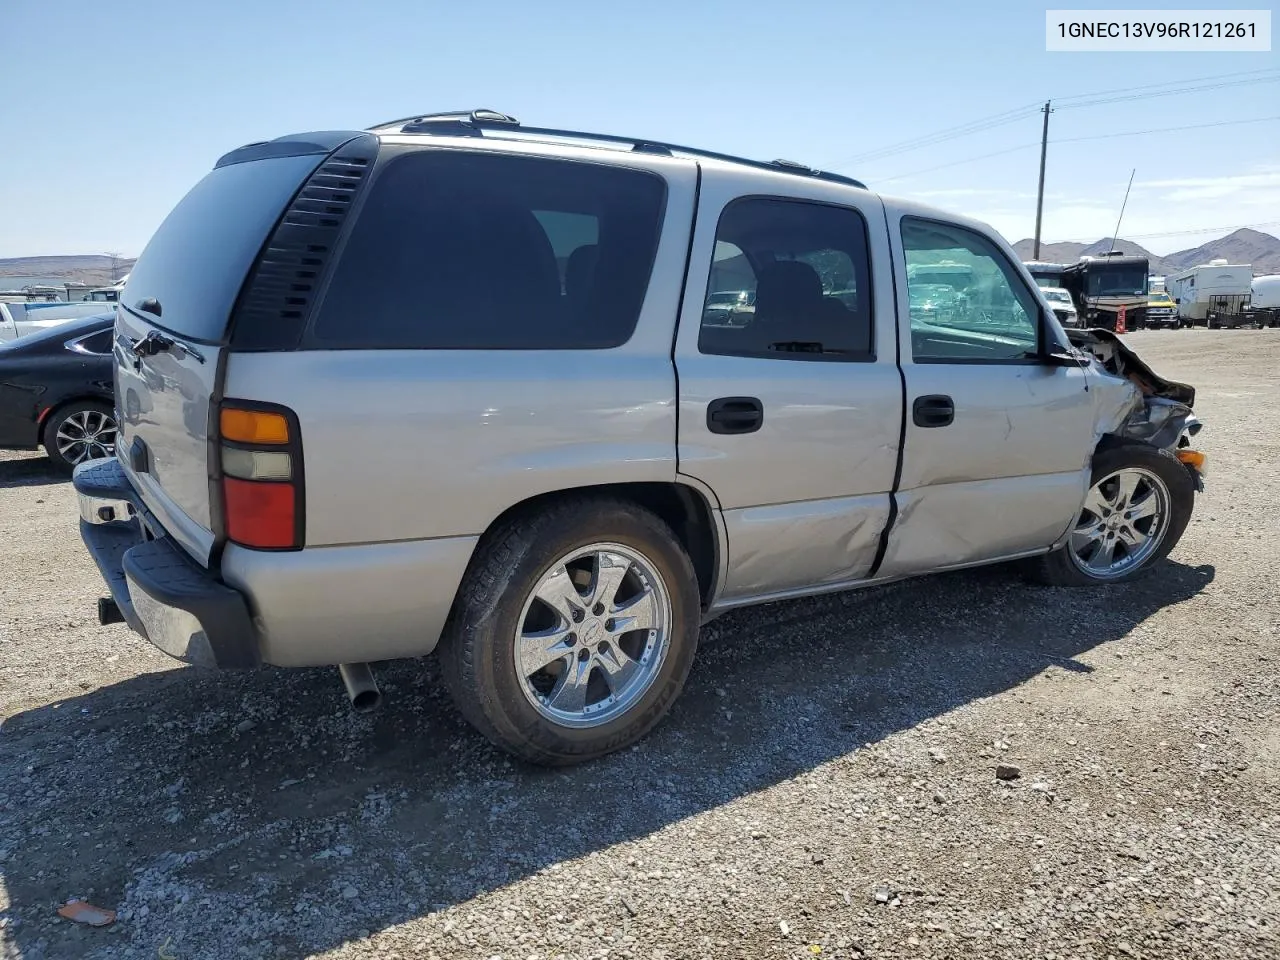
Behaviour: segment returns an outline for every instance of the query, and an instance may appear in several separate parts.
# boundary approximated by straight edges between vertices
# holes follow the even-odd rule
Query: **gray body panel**
[[[419,656],[430,652],[435,646],[477,539],[473,537],[443,538],[308,549],[290,554],[265,553],[228,544],[224,551],[221,570],[225,583],[242,591],[250,601],[263,662],[281,666],[307,666]]]
[[[213,543],[207,459],[210,398],[214,393],[221,349],[214,346],[199,346],[200,361],[195,354],[165,351],[145,358],[135,358],[130,344],[145,337],[154,327],[123,308],[117,310],[115,337],[115,376],[119,458],[138,494],[168,532],[195,560],[207,565]],[[149,468],[142,473],[133,468],[128,454],[136,439],[146,444]]]
[[[200,344],[205,363],[163,352],[135,366],[127,343],[146,334],[148,325],[122,310],[117,329],[122,461],[135,437],[153,449],[152,471],[128,476],[160,523],[198,560],[207,564],[214,547],[207,456],[211,396],[286,405],[298,418],[305,475],[305,549],[271,553],[226,545],[217,572],[248,599],[265,663],[316,665],[426,654],[434,648],[476,545],[501,514],[539,494],[639,482],[687,485],[706,503],[713,519],[715,572],[707,597],[710,613],[763,600],[835,590],[1047,551],[1064,538],[1084,499],[1092,453],[1101,434],[1115,429],[1136,401],[1134,385],[1099,370],[1040,363],[913,363],[905,268],[898,223],[904,212],[964,225],[991,239],[1015,266],[1020,262],[989,227],[850,186],[729,164],[554,144],[399,135],[386,142],[600,160],[655,171],[668,182],[665,218],[650,285],[634,335],[619,347],[597,350],[293,350],[242,354]],[[852,207],[867,226],[875,357],[866,363],[703,355],[697,341],[720,213],[732,200],[747,196],[799,199]],[[754,433],[724,436],[707,428],[707,404],[730,395],[756,397],[764,407],[763,425]],[[930,430],[911,424],[911,401],[929,393],[954,397],[955,423]],[[1050,334],[1067,342],[1049,311]]]
[[[727,204],[743,196],[765,196],[823,201],[856,209],[867,222],[875,316],[894,316],[893,285],[880,201],[870,193],[837,185],[813,183],[786,176],[718,170],[704,179],[675,356],[680,386],[680,472],[699,479],[714,491],[724,512],[729,547],[721,599],[725,601],[804,586],[855,580],[870,571],[888,515],[901,426],[902,400],[892,322],[877,329],[873,362],[834,362],[702,354],[697,345],[719,217]],[[727,395],[759,398],[764,410],[763,425],[754,433],[735,435],[714,434],[707,425],[707,405]]]
[[[878,575],[893,577],[1017,556],[1049,548],[1076,518],[1088,486],[1088,466],[1096,440],[1093,395],[1087,390],[1088,376],[1083,368],[1055,366],[1037,362],[914,362],[901,219],[905,215],[937,220],[937,211],[896,200],[887,204],[888,241],[893,249],[899,299],[897,321],[908,412],[917,397],[939,395],[951,396],[955,409],[954,422],[944,427],[920,427],[907,415],[902,469],[896,496],[899,510]],[[1009,262],[1021,270],[1027,289],[1042,303],[1036,285],[1006,242],[983,225],[959,216],[941,218],[976,231],[993,241]],[[1052,311],[1045,310],[1046,321],[1061,344],[1067,341]]]

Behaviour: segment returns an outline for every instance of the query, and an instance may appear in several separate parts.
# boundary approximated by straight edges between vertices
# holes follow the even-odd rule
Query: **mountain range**
[[[83,283],[92,286],[104,286],[112,283],[112,268],[114,262],[118,276],[122,276],[130,270],[135,262],[135,258],[114,258],[106,254],[0,258],[0,288],[5,286],[4,277],[34,277]]]
[[[1280,238],[1248,228],[1242,228],[1220,239],[1161,257],[1154,254],[1132,241],[1121,238],[1116,240],[1114,249],[1127,255],[1146,257],[1150,263],[1150,272],[1155,275],[1170,275],[1194,266],[1206,264],[1215,259],[1225,259],[1232,264],[1251,264],[1255,275],[1280,274]],[[1080,257],[1105,255],[1112,247],[1112,238],[1103,238],[1088,244],[1072,242],[1042,243],[1039,260],[1048,262],[1068,264],[1076,262]],[[1013,245],[1016,253],[1024,260],[1032,260],[1033,240],[1024,238]]]

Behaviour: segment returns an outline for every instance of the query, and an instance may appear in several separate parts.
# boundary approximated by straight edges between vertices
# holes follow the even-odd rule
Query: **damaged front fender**
[[[1080,330],[1066,330],[1072,345],[1088,354],[1093,360],[1092,369],[1102,375],[1123,380],[1132,388],[1124,398],[1118,398],[1112,423],[1103,425],[1103,432],[1123,439],[1140,441],[1176,454],[1193,475],[1198,489],[1202,489],[1202,457],[1190,458],[1181,452],[1190,452],[1193,438],[1201,431],[1202,424],[1194,414],[1195,389],[1190,385],[1161,377],[1113,332],[1102,329]]]

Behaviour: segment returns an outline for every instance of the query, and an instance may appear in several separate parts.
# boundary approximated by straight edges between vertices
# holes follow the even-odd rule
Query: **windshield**
[[[1121,266],[1107,267],[1093,267],[1089,271],[1088,284],[1089,296],[1142,295],[1146,293],[1147,273],[1141,266]]]
[[[1043,288],[1060,286],[1062,274],[1062,268],[1049,270],[1045,269],[1032,269],[1029,271],[1036,284]]]

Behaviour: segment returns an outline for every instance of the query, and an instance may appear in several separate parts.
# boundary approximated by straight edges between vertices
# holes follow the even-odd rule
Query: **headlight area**
[[[1207,457],[1205,453],[1187,448],[1175,450],[1176,457],[1200,479],[1207,477]]]

